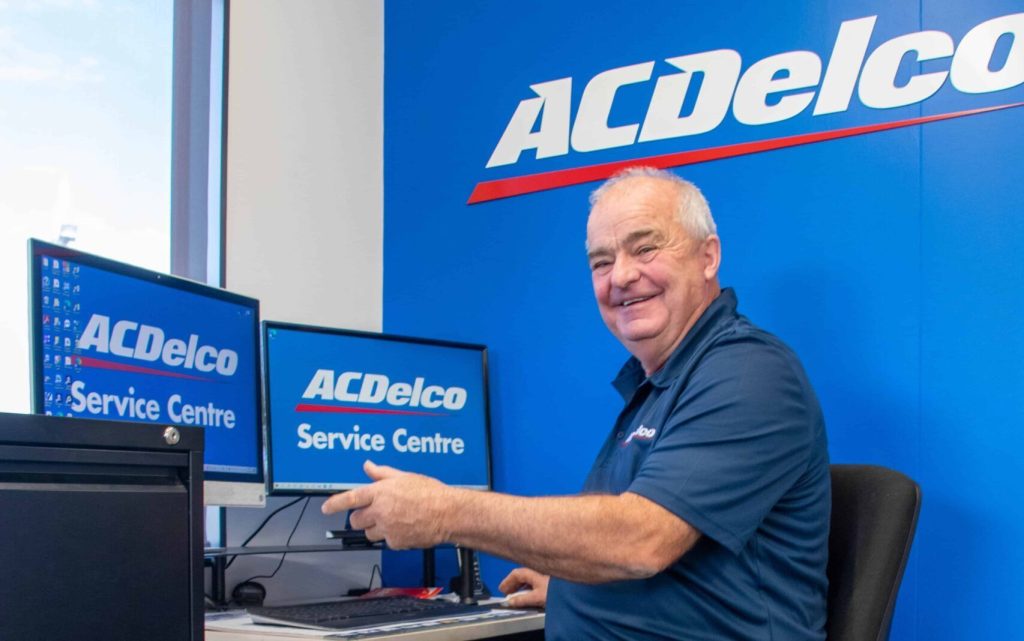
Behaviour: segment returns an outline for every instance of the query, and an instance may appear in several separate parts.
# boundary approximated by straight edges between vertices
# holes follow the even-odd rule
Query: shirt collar
[[[647,381],[657,387],[666,388],[673,382],[678,374],[687,364],[697,348],[707,336],[713,333],[723,321],[736,316],[737,298],[733,288],[724,288],[718,296],[703,313],[662,367],[657,370],[651,377],[647,378],[638,359],[632,357],[625,363],[612,383],[616,390],[628,401],[639,387]]]

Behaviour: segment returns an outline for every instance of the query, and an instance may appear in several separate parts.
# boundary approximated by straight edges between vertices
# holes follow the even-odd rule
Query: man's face
[[[718,293],[717,272],[720,254],[717,236],[712,236],[702,242],[692,239],[678,221],[676,211],[677,185],[664,180],[647,177],[632,177],[613,185],[593,207],[587,226],[587,247],[595,295],[602,318],[610,330],[641,363],[648,375],[660,367]]]

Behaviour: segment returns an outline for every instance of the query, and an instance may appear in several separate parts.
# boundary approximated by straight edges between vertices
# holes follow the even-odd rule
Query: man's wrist
[[[476,510],[474,501],[476,493],[472,490],[461,487],[453,487],[447,484],[442,495],[441,508],[441,529],[445,543],[460,545],[464,542],[467,534],[466,525],[471,516]]]
[[[460,518],[465,511],[465,501],[463,495],[464,489],[447,486],[441,494],[441,501],[439,518],[442,538],[444,543],[458,544],[458,537],[460,530]]]

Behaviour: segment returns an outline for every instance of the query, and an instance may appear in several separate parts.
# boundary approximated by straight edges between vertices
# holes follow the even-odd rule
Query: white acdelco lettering
[[[649,81],[654,65],[653,61],[641,64],[613,69],[600,73],[589,82],[585,89],[577,111],[576,124],[571,131],[571,143],[574,150],[581,151],[591,151],[629,145],[636,139],[639,124],[629,124],[610,128],[607,122],[616,93],[621,86]]]
[[[646,116],[639,140],[643,142],[699,134],[712,130],[720,124],[725,117],[741,67],[741,58],[737,51],[730,50],[718,50],[673,58],[665,60],[683,72],[660,77],[655,85],[654,94]],[[704,79],[691,112],[685,116],[679,116],[688,93],[691,80],[695,73],[704,73]]]
[[[945,82],[948,72],[943,71],[914,75],[902,86],[896,85],[896,75],[904,56],[915,54],[916,63],[951,57],[955,49],[952,39],[947,33],[936,31],[925,31],[901,36],[883,43],[869,56],[862,69],[858,92],[861,102],[871,108],[883,109],[908,105],[923,101],[938,91]]]
[[[129,320],[120,320],[111,325],[111,317],[93,313],[77,341],[77,347],[82,350],[94,350],[99,353],[107,353],[149,362],[162,361],[166,366],[193,369],[203,372],[216,372],[224,376],[232,376],[238,368],[238,354],[234,350],[217,348],[209,345],[199,345],[199,335],[191,334],[187,341],[175,338],[165,339],[165,332],[158,327],[142,324]]]
[[[446,388],[435,385],[425,385],[424,377],[417,377],[412,384],[401,382],[391,383],[387,375],[347,371],[336,375],[333,369],[318,369],[311,379],[302,397],[308,399],[332,400],[373,404],[384,402],[393,406],[421,407],[431,409],[441,407],[454,411],[462,409],[467,401],[467,391],[463,388],[454,386]]]
[[[573,78],[569,77],[530,85],[537,97],[521,100],[485,166],[489,168],[517,163],[523,151],[534,150],[537,159],[569,154],[569,150],[586,152],[709,132],[719,126],[731,110],[739,124],[762,125],[794,118],[814,103],[813,117],[846,111],[855,92],[863,105],[880,110],[919,103],[933,96],[948,80],[957,91],[968,94],[997,92],[1024,84],[1024,12],[992,18],[970,29],[957,45],[948,33],[932,30],[905,34],[880,43],[869,55],[868,50],[877,15],[841,22],[824,74],[819,54],[809,51],[790,51],[756,61],[743,71],[740,53],[727,48],[665,59],[680,72],[658,76],[645,118],[611,127],[608,122],[619,87],[651,81],[655,60],[601,71],[585,85],[574,119],[571,108]],[[897,77],[904,59],[917,63],[950,59],[949,67]],[[690,87],[696,74],[702,77],[698,88]],[[1009,53],[998,44],[1009,40]],[[688,113],[682,114],[685,103],[692,104]]]
[[[521,101],[508,124],[487,165],[489,167],[516,163],[522,151],[528,149],[536,149],[536,157],[539,159],[567,154],[569,143],[569,123],[571,111],[571,77],[531,85],[530,89],[539,97]],[[539,115],[541,119],[537,132],[532,131]]]

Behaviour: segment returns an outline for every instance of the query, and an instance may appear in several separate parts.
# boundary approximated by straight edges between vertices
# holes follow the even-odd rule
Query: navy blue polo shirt
[[[823,641],[827,590],[826,568],[830,507],[830,480],[824,423],[818,401],[796,356],[787,346],[737,313],[735,293],[726,288],[704,313],[663,367],[648,378],[636,358],[627,362],[613,384],[627,402],[584,484],[584,492],[619,494],[628,490],[662,506],[703,533],[694,547],[663,572],[648,579],[584,585],[552,578],[548,591],[546,637],[549,641],[595,639],[644,639],[730,641]]]

